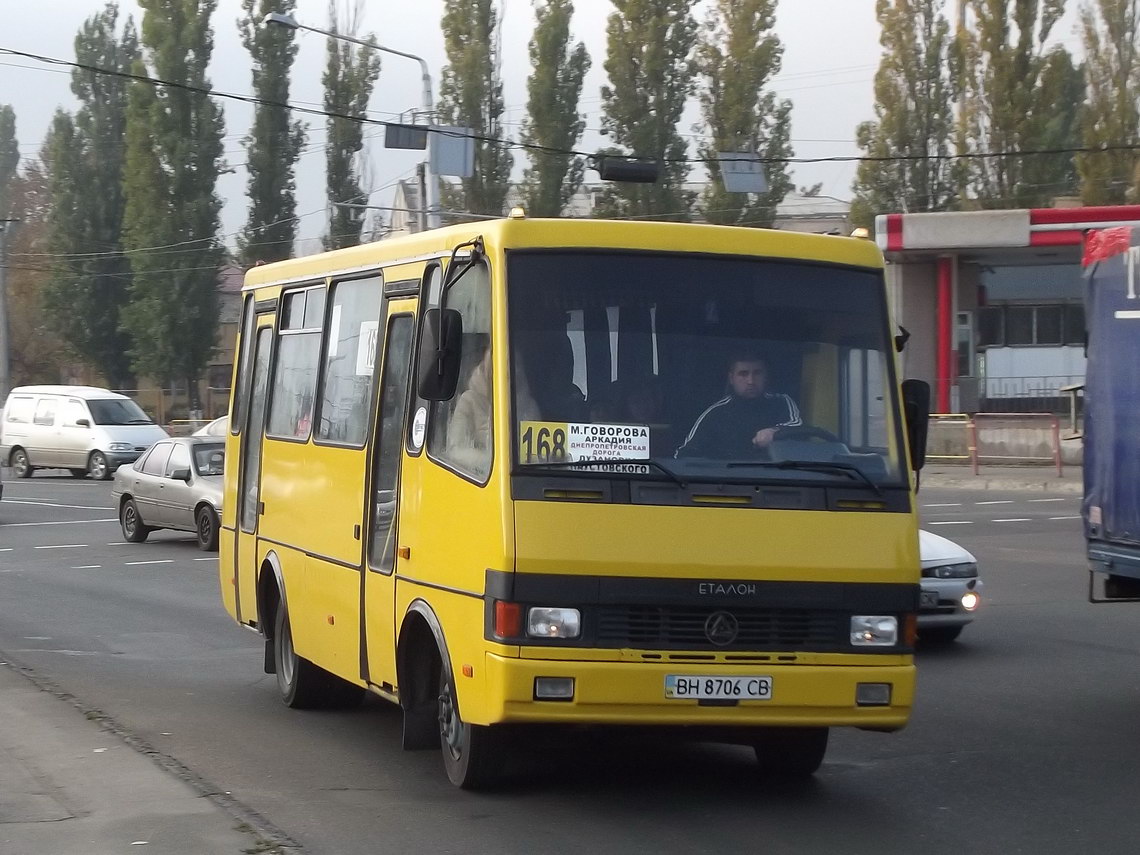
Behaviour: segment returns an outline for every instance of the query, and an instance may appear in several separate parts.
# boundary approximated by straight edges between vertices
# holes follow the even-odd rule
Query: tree
[[[12,182],[15,177],[20,158],[16,128],[16,117],[13,108],[9,105],[0,105],[0,218],[6,217],[9,209],[9,200]]]
[[[329,117],[328,122],[328,145],[326,157],[326,180],[329,209],[329,233],[325,239],[326,250],[359,245],[366,214],[365,209],[345,207],[342,203],[367,204],[368,194],[361,187],[358,157],[363,147],[363,123],[349,118]],[[364,119],[371,92],[380,71],[380,58],[376,51],[328,38],[326,69],[322,79],[325,90],[325,109],[329,112]],[[356,35],[359,5],[346,13],[346,35]],[[336,0],[329,0],[330,30],[335,33],[341,33]]]
[[[262,103],[256,106],[252,127],[244,141],[247,152],[249,212],[247,224],[238,239],[241,260],[249,267],[259,261],[277,261],[291,257],[297,229],[294,169],[305,141],[304,123],[291,120],[289,110]],[[294,30],[284,26],[263,26],[262,21],[269,12],[293,13],[297,0],[242,0],[243,15],[238,22],[242,43],[252,58],[253,91],[257,98],[278,104],[288,102],[291,69],[297,50]]]
[[[961,32],[957,41],[955,59],[961,74],[962,120],[967,142],[964,153],[992,154],[1077,146],[1079,137],[1077,118],[1080,101],[1059,100],[1073,93],[1078,72],[1064,47],[1047,48],[1048,38],[1064,11],[1064,0],[968,0],[973,24]],[[1075,191],[1075,170],[1072,155],[1004,156],[971,158],[967,177],[974,203],[988,208],[1029,207],[1047,202],[1053,196]]]
[[[862,123],[856,132],[858,146],[871,158],[900,158],[896,160],[868,160],[860,162],[854,183],[853,222],[869,227],[878,213],[936,211],[953,207],[956,195],[953,171],[947,156],[951,153],[954,128],[952,86],[948,63],[951,46],[950,26],[943,13],[944,0],[877,0],[877,13],[881,26],[880,41],[884,51],[875,80],[875,120]]]
[[[578,113],[578,104],[585,76],[592,63],[582,41],[570,50],[570,23],[573,12],[572,0],[536,0],[536,26],[528,49],[533,70],[528,83],[528,116],[523,126],[521,136],[524,143],[553,150],[549,151],[532,150],[530,154],[531,166],[524,172],[522,202],[530,215],[543,217],[558,217],[582,183],[585,165],[581,157],[559,153],[576,147],[585,127],[584,117]]]
[[[694,91],[695,63],[692,56],[698,29],[691,10],[696,0],[612,0],[616,11],[609,16],[607,27],[607,58],[604,64],[610,83],[602,88],[603,129],[620,148],[611,151],[658,160],[662,168],[657,184],[617,184],[606,192],[601,213],[620,216],[655,216],[663,219],[688,220],[693,198],[683,187],[689,171],[686,143],[676,130],[688,98]]]
[[[499,70],[498,21],[492,0],[445,0],[441,24],[448,64],[443,70],[440,88],[439,113],[444,124],[470,128],[479,139],[474,141],[474,175],[462,179],[463,205],[468,212],[496,215],[503,214],[514,156],[501,141],[504,106]]]
[[[779,73],[784,48],[774,31],[776,0],[718,0],[712,5],[697,55],[697,63],[705,84],[701,97],[702,112],[712,141],[701,149],[711,182],[702,199],[705,219],[714,223],[771,227],[775,217],[777,205],[795,188],[787,169],[787,159],[794,156],[790,142],[791,101],[778,99],[766,87],[773,76]],[[769,190],[763,194],[728,193],[725,189],[717,152],[751,152],[765,159]]]
[[[121,251],[125,203],[123,177],[128,82],[124,78],[77,69],[72,72],[72,90],[81,105],[74,117],[58,110],[45,147],[48,157],[48,181],[52,202],[46,221],[48,244],[58,259],[42,297],[53,327],[79,358],[96,368],[114,389],[131,386],[130,340],[122,326],[121,312],[129,297],[130,265]],[[118,34],[118,9],[113,3],[87,20],[74,40],[77,60],[86,65],[127,72],[138,57],[138,36],[130,20]]]
[[[1087,85],[1087,96],[1081,118],[1082,140],[1085,147],[1096,148],[1105,145],[1140,145],[1140,105],[1137,94],[1140,89],[1140,0],[1097,0],[1081,8],[1081,28],[1085,53],[1085,78]],[[1081,181],[1082,202],[1089,205],[1120,204],[1126,201],[1131,184],[1140,174],[1134,172],[1140,164],[1135,151],[1111,151],[1079,155],[1077,160]]]
[[[23,167],[8,180],[10,208],[7,215],[20,220],[19,227],[8,233],[9,266],[7,271],[8,311],[11,380],[13,385],[37,383],[58,383],[64,380],[64,367],[67,357],[64,344],[49,323],[49,312],[43,301],[43,293],[52,269],[40,260],[49,250],[46,221],[52,202],[45,170],[39,160],[25,160]]]
[[[190,391],[192,409],[198,406],[196,387],[213,351],[218,323],[218,280],[224,252],[218,236],[221,204],[214,187],[222,164],[224,124],[220,108],[210,97],[197,92],[134,81],[129,87],[126,138],[124,245],[132,266],[131,303],[122,315],[133,340],[131,353],[134,369],[164,381],[184,378]],[[210,21],[217,0],[137,0],[144,11],[141,34],[145,57],[134,62],[133,72],[199,88],[210,88],[207,70],[214,44]]]

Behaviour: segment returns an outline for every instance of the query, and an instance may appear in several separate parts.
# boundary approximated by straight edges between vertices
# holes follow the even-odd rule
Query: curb
[[[133,733],[110,715],[89,705],[48,678],[0,650],[0,665],[28,680],[36,688],[67,703],[84,714],[85,718],[117,737],[127,746],[148,759],[161,769],[188,785],[202,797],[215,805],[232,819],[259,838],[259,851],[268,854],[289,852],[299,855],[304,851],[299,843],[254,810],[246,806],[172,756],[161,752]]]
[[[1079,495],[1083,495],[1083,482],[1074,481],[1040,478],[1011,478],[1005,477],[989,478],[982,476],[972,477],[928,475],[922,479],[921,486],[931,488],[964,489],[1006,491],[1037,491]]]

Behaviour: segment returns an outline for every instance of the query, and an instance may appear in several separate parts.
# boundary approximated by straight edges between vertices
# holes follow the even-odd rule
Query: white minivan
[[[167,438],[167,434],[129,397],[99,387],[42,385],[14,388],[8,396],[0,421],[0,462],[9,465],[18,477],[27,478],[37,468],[65,468],[78,478],[88,474],[96,480],[108,480],[120,465],[131,463],[156,441]]]

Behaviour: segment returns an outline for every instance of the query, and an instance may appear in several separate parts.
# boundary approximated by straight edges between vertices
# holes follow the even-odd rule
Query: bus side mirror
[[[907,436],[913,470],[920,471],[925,463],[931,398],[930,385],[922,380],[909,379],[902,382],[902,390]]]
[[[456,309],[429,309],[425,314],[421,331],[419,351],[417,356],[419,397],[429,401],[446,401],[453,397],[457,387],[462,346],[462,317]]]

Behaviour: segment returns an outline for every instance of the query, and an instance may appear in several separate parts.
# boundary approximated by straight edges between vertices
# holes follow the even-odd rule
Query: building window
[[[977,309],[977,347],[1024,346],[1040,345],[1045,346],[1079,345],[1084,342],[1085,326],[1083,305],[1077,303],[1063,303],[1048,305],[1020,305],[1016,304],[989,306]]]

